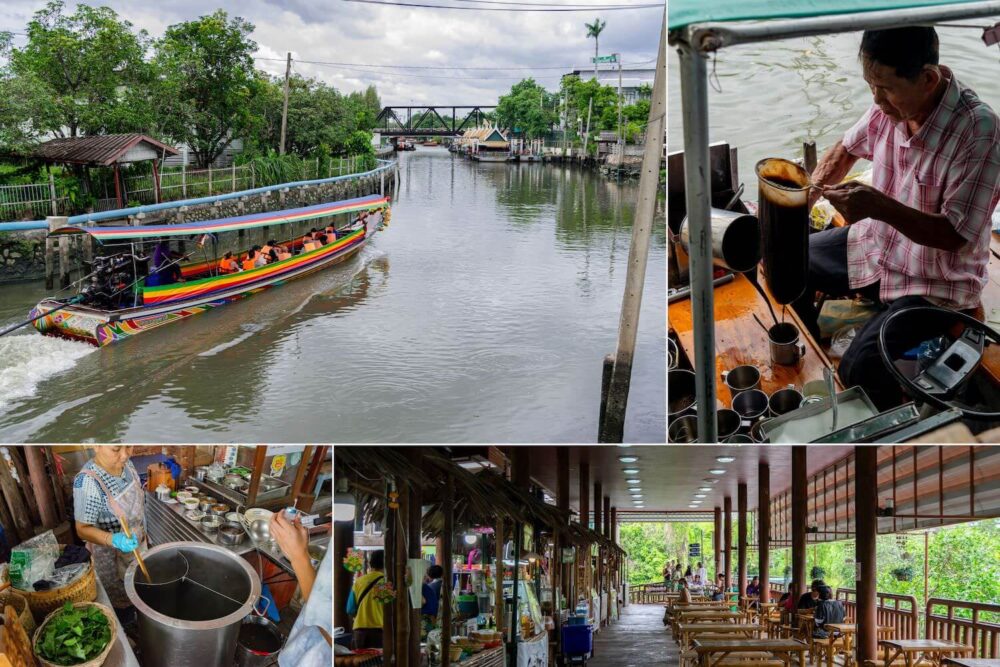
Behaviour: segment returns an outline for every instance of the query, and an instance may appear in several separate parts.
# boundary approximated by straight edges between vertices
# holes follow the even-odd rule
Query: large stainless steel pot
[[[175,542],[159,545],[146,552],[144,559],[155,586],[136,581],[136,563],[132,563],[126,571],[124,584],[127,596],[137,609],[139,628],[139,639],[145,667],[178,667],[182,665],[197,665],[201,667],[231,667],[234,661],[241,622],[252,611],[261,591],[260,579],[249,563],[227,549],[213,545],[189,542]]]
[[[713,264],[737,272],[747,272],[754,268],[761,259],[761,233],[758,218],[752,215],[715,208],[710,210],[710,222],[712,233],[712,244]],[[679,231],[679,239],[685,252],[690,254],[690,227],[685,216]]]

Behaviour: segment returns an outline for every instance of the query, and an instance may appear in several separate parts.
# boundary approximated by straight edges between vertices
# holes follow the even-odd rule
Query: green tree
[[[587,38],[593,37],[595,41],[594,79],[597,80],[598,72],[598,64],[597,60],[599,52],[599,36],[606,26],[606,22],[601,20],[600,18],[596,18],[593,24],[584,22],[587,29]]]
[[[170,26],[157,45],[156,63],[164,85],[160,95],[161,111],[169,120],[169,133],[175,140],[187,142],[199,166],[207,166],[218,157],[232,139],[246,135],[256,125],[250,113],[252,99],[261,82],[255,72],[252,55],[258,45],[249,37],[255,26],[240,17],[229,18],[225,11],[218,10],[213,14]]]
[[[7,126],[5,139],[12,141],[35,139],[47,133],[69,137],[107,132],[150,131],[156,123],[147,88],[155,82],[149,63],[145,59],[150,41],[146,31],[135,32],[131,23],[122,19],[110,8],[78,5],[74,13],[68,14],[63,1],[52,1],[34,15],[26,29],[28,41],[24,48],[14,48],[8,36],[0,39],[0,47],[9,62],[0,76],[3,80],[2,96],[8,99],[0,117],[0,125]],[[11,137],[10,126],[19,120],[22,128]]]
[[[554,111],[552,96],[531,78],[527,78],[513,85],[509,94],[500,97],[496,111],[496,116],[500,125],[509,128],[516,133],[521,134],[530,139],[538,138],[548,133],[557,119]]]

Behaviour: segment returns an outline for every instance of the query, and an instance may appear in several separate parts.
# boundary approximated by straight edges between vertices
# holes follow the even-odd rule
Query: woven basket
[[[26,634],[30,635],[37,626],[24,595],[20,592],[8,589],[0,594],[0,610],[3,610],[8,605],[13,607],[22,626]]]
[[[117,640],[117,623],[115,613],[111,608],[96,602],[80,602],[72,605],[76,608],[91,606],[97,607],[108,619],[111,637],[106,647],[101,653],[90,660],[82,663],[77,663],[72,667],[101,667],[109,655]],[[32,638],[32,648],[39,664],[43,667],[65,667],[65,666],[50,662],[41,657],[35,647],[41,636],[43,629],[50,619],[62,609],[56,609],[46,616],[36,630]]]
[[[97,586],[93,558],[86,573],[74,582],[62,587],[46,591],[23,591],[18,588],[18,593],[24,596],[36,621],[40,622],[53,611],[63,606],[67,602],[73,603],[92,602],[97,599]]]

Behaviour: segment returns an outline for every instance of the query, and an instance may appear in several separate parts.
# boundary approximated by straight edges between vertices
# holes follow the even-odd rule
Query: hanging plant
[[[819,579],[825,579],[825,571],[822,567],[818,566],[813,566],[810,572],[810,578],[814,580]]]
[[[898,581],[904,582],[912,580],[914,575],[914,569],[910,564],[902,567],[896,568],[891,571],[892,576]]]
[[[383,581],[376,585],[372,590],[371,594],[377,602],[384,605],[390,603],[396,599],[397,593],[391,582]]]
[[[354,574],[361,572],[363,568],[363,557],[361,552],[352,548],[353,549],[348,549],[347,553],[342,562],[345,570]]]

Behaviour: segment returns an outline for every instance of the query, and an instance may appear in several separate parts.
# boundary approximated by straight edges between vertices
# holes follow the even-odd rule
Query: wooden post
[[[762,462],[758,464],[758,497],[757,518],[758,540],[758,566],[761,590],[759,599],[762,604],[768,602],[770,593],[769,568],[770,526],[770,500],[769,477],[769,464]]]
[[[737,489],[737,580],[740,596],[742,596],[747,586],[747,486],[746,482],[739,482]]]
[[[554,577],[552,585],[553,595],[553,609],[554,629],[556,641],[556,657],[562,653],[561,631],[561,615],[562,601],[566,601],[567,607],[569,606],[567,589],[569,584],[566,574],[566,567],[562,560],[562,550],[564,546],[559,527],[554,532],[554,541],[553,548],[554,564],[552,570]],[[569,514],[569,447],[558,447],[556,451],[556,505],[558,509]]]
[[[31,532],[22,535],[19,525],[14,520],[3,498],[0,497],[0,525],[3,529],[7,538],[8,545],[14,546],[31,537]],[[4,492],[0,490],[0,496],[2,496]]]
[[[647,127],[646,140],[630,246],[625,288],[622,302],[617,349],[613,373],[609,390],[603,431],[599,435],[599,443],[623,442],[625,419],[644,283],[659,181],[660,159],[665,135],[666,73],[666,55],[665,27],[661,27],[655,76]]]
[[[411,485],[408,506],[407,538],[408,550],[407,554],[408,558],[421,559],[421,549],[422,493],[418,487]],[[421,611],[421,601],[419,597],[415,600],[410,601],[408,593],[405,597],[411,605],[409,623],[409,666],[418,667],[421,663],[420,643]]]
[[[30,518],[33,526],[42,525],[42,522],[38,503],[36,499],[36,488],[30,478],[28,469],[25,461],[23,457],[26,451],[32,449],[32,447],[19,447],[11,446],[6,449],[10,455],[14,470],[17,474],[24,497],[30,514]]]
[[[161,184],[157,161],[154,159],[152,162],[152,174],[154,190],[154,203],[160,203],[161,199]]]
[[[22,541],[31,537],[34,533],[32,523],[20,489],[10,472],[6,461],[0,456],[0,486],[11,514],[16,525]]]
[[[817,165],[817,150],[815,141],[811,140],[803,143],[804,168],[811,174],[814,171]]]
[[[395,635],[385,640],[395,642],[396,665],[409,667],[410,640],[409,635],[411,631],[409,593],[406,584],[407,550],[405,538],[409,530],[409,516],[411,509],[409,503],[411,497],[410,484],[401,480],[397,488],[399,495],[397,512],[398,516],[395,526],[397,537],[394,541],[395,554],[392,581],[397,591],[397,598],[393,601],[395,622]]]
[[[714,553],[714,571],[712,576],[715,576],[722,571],[722,508],[717,505],[714,509],[713,551]]]
[[[285,152],[287,117],[287,113],[289,94],[289,85],[291,65],[291,53],[287,51],[286,62],[286,68],[284,82],[282,115],[281,122],[279,150],[279,154],[284,155]]]
[[[312,461],[311,461],[313,449],[313,445],[307,445],[302,453],[297,467],[295,477],[291,489],[291,496],[293,503],[298,499],[301,494],[305,474]]]
[[[441,564],[444,570],[440,598],[442,625],[442,667],[450,667],[451,663],[450,654],[452,627],[451,609],[452,589],[452,556],[454,511],[452,478],[450,472],[446,476],[445,483],[444,498],[442,506],[444,526],[443,524],[444,557]],[[499,555],[498,560],[498,569],[501,573],[497,578],[500,582],[502,600],[502,543],[498,540]],[[517,627],[516,618],[512,624]],[[515,561],[515,573],[518,566]],[[503,614],[502,606],[499,613]]]
[[[724,496],[723,520],[724,562],[724,583],[726,593],[730,590],[732,583],[732,501],[731,496]]]
[[[346,631],[351,631],[353,618],[346,613],[347,600],[353,583],[353,574],[342,567],[335,567],[334,594],[334,627],[344,627]],[[335,521],[333,531],[334,563],[341,563],[346,556],[348,550],[354,547],[354,521]]]
[[[231,164],[231,192],[235,192],[237,188],[236,183],[236,169],[235,160]]]
[[[807,454],[805,446],[794,446],[792,450],[791,482],[792,524],[792,577],[796,599],[808,590],[806,575],[806,540],[807,496]]]
[[[208,195],[211,196],[212,194],[212,188],[213,184],[212,181],[212,167],[210,163],[208,166]]]
[[[59,522],[56,512],[51,484],[46,470],[43,447],[23,447],[26,460],[30,482],[36,494],[42,526],[47,529],[55,527]]]
[[[113,172],[115,188],[116,199],[119,209],[124,207],[122,196],[122,191],[120,179],[120,170],[118,162],[114,164]]]
[[[496,623],[496,630],[503,635],[504,631],[504,620],[505,602],[503,585],[504,573],[503,555],[505,542],[504,521],[502,518],[497,521],[495,532],[496,572],[494,577],[495,581],[494,616]]]
[[[187,198],[186,181],[186,159],[185,162],[182,162],[181,169],[181,178],[182,194],[182,198]]]
[[[46,236],[45,243],[44,259],[45,265],[45,287],[50,290],[54,288],[54,270],[55,260],[54,256],[55,250],[55,239]]]
[[[606,538],[611,539],[611,517],[610,512],[611,508],[610,501],[610,497],[605,495],[603,498],[603,511],[602,515],[603,519],[603,533]]]
[[[386,501],[383,520],[384,532],[385,581],[392,581],[395,576],[396,539],[399,539],[397,524],[397,513]],[[383,605],[383,658],[384,664],[395,665],[395,644],[393,640],[399,620],[395,618],[395,609],[393,604]],[[389,498],[394,484],[389,478],[385,479],[385,497]]]
[[[866,661],[877,659],[877,579],[876,575],[877,509],[877,460],[878,448],[869,446],[855,446],[854,502],[856,573],[856,585],[857,665],[863,665]]]
[[[59,278],[60,288],[64,289],[69,286],[71,281],[70,274],[70,237],[64,235],[59,240]]]
[[[594,531],[598,533],[602,533],[602,485],[600,481],[595,481],[593,487],[593,515]],[[603,589],[603,567],[600,547],[598,549],[595,572],[594,576],[597,586],[598,603],[600,604],[600,600]],[[603,623],[599,622],[599,627],[603,627]],[[597,617],[600,619],[600,612]]]
[[[267,445],[257,445],[255,449],[254,460],[254,467],[247,492],[247,506],[252,507],[256,502],[256,498],[263,469],[264,462],[267,454]]]

